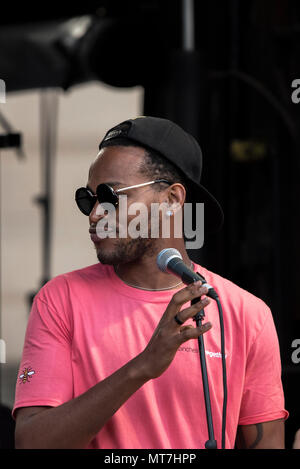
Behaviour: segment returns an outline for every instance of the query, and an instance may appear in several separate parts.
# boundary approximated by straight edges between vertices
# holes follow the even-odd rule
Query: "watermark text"
[[[300,78],[298,79],[294,79],[292,82],[291,87],[294,88],[295,88],[291,95],[291,98],[293,103],[298,104],[300,101]]]
[[[293,363],[295,364],[299,364],[300,362],[300,339],[294,339],[291,345],[292,348],[295,349],[292,353],[291,358]]]
[[[6,363],[6,345],[4,340],[2,339],[0,339],[0,363]]]
[[[0,103],[6,103],[6,86],[4,80],[0,79]]]
[[[161,238],[170,239],[171,237],[178,238],[185,238],[187,249],[200,249],[204,243],[204,203],[184,203],[183,209],[179,204],[155,203],[151,203],[150,207],[141,202],[131,203],[128,207],[126,195],[120,195],[117,210],[112,203],[102,203],[97,205],[96,214],[100,218],[96,226],[96,233],[99,239],[110,238],[125,238],[129,237],[133,239],[142,238]]]

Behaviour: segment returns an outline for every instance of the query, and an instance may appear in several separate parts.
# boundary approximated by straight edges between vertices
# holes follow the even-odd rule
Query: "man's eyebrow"
[[[117,181],[108,181],[110,182],[105,182],[105,184],[112,186],[116,186],[125,185],[124,183]]]
[[[86,188],[93,194],[94,194],[93,190],[92,190],[88,184],[87,183]]]
[[[117,186],[124,185],[126,184],[118,181],[109,181],[101,184],[106,184],[110,186]],[[89,190],[94,194],[93,190],[92,190],[88,184],[87,183],[86,188]]]

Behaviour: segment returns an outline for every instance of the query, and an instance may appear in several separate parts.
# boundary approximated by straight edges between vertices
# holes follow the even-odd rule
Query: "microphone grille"
[[[156,260],[158,268],[163,272],[167,272],[167,267],[170,260],[175,257],[182,259],[182,257],[180,253],[177,249],[173,248],[166,248],[161,251],[157,256],[157,260]]]

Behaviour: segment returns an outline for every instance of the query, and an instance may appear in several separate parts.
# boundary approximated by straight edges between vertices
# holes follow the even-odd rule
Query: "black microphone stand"
[[[216,301],[219,314],[221,343],[222,366],[223,388],[222,430],[221,448],[225,450],[226,430],[227,394],[227,388],[225,342],[225,336],[222,306],[218,295],[212,286],[208,284],[203,276],[198,272],[194,272],[185,265],[179,252],[175,249],[170,248],[162,250],[157,257],[157,266],[164,272],[168,272],[180,277],[183,283],[188,285],[196,281],[201,280],[203,285],[206,285],[208,289],[207,296]],[[217,449],[217,443],[214,436],[214,431],[213,424],[207,372],[205,352],[203,336],[201,335],[198,339],[200,361],[202,373],[203,388],[205,401],[207,423],[209,439],[205,444],[205,449]],[[193,318],[199,328],[205,316],[203,307]],[[191,301],[191,306],[199,301],[201,297],[197,297]]]
[[[207,372],[203,335],[198,336],[198,342],[202,377],[204,396],[205,401],[206,415],[208,431],[209,439],[206,441],[205,446],[206,449],[217,449],[217,443],[214,436],[214,431],[212,415],[209,388]],[[193,319],[196,323],[197,327],[200,327],[205,316],[204,308],[195,315]],[[191,300],[191,305],[197,303],[200,299],[199,297]]]

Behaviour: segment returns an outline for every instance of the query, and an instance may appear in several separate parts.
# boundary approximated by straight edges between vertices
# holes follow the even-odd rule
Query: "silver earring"
[[[173,211],[172,210],[168,210],[166,213],[167,216],[172,216],[173,215]]]

